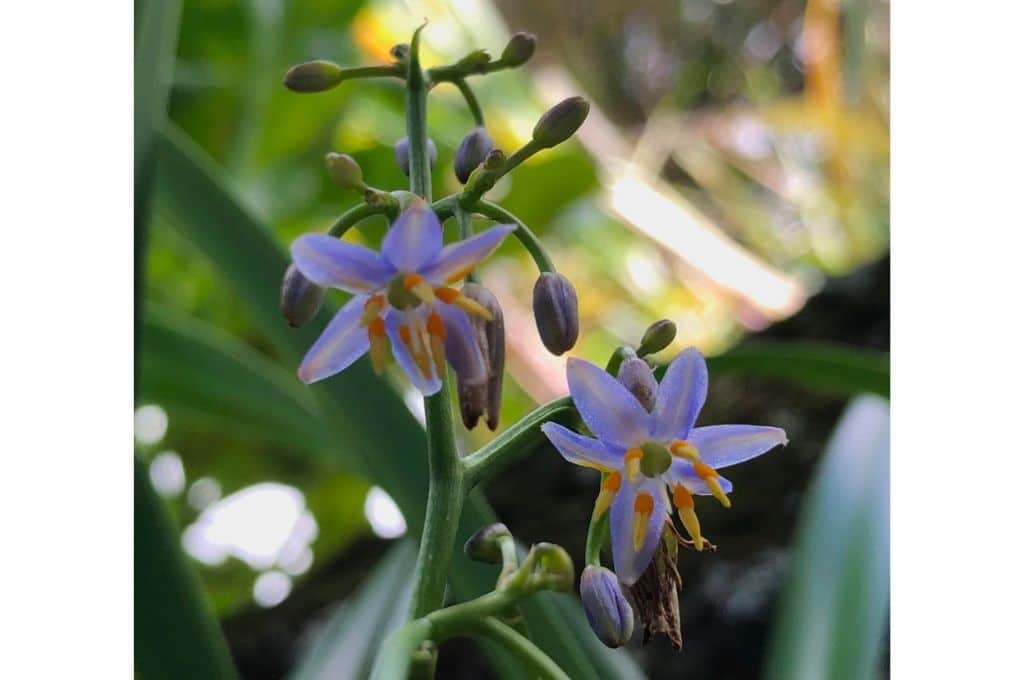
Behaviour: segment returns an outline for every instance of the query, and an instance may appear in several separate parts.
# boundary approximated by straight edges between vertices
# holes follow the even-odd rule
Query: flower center
[[[400,310],[405,310],[417,307],[424,302],[433,302],[434,298],[433,290],[419,274],[413,273],[399,273],[389,283],[387,289],[387,299],[391,306]]]

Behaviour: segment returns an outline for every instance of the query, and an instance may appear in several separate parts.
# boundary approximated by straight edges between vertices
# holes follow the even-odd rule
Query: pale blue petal
[[[614,378],[602,369],[586,361],[571,357],[566,365],[569,388],[575,405],[585,423],[596,436],[604,442],[624,449],[641,445],[648,439],[649,415],[632,394]]]
[[[366,329],[360,323],[362,313],[367,297],[361,294],[350,299],[338,312],[306,355],[297,371],[302,382],[311,383],[329,377],[347,368],[369,349],[369,337]]]
[[[784,445],[788,443],[785,430],[775,427],[747,425],[718,425],[694,428],[687,438],[697,449],[703,461],[715,469],[723,468],[743,462],[764,454],[780,444]]]
[[[668,510],[668,502],[663,481],[640,476],[641,480],[635,485],[624,480],[611,505],[609,521],[612,554],[616,574],[625,585],[631,586],[639,579],[650,563],[661,537]],[[642,492],[650,493],[654,499],[653,510],[648,521],[648,528],[640,551],[635,551],[633,541],[633,528],[634,506],[637,495]]]
[[[398,329],[399,326],[404,324],[412,327],[413,315],[420,317],[417,321],[422,322],[423,306],[417,309],[405,312],[400,311],[390,308],[385,316],[385,327],[391,343],[392,352],[398,364],[409,377],[414,386],[426,397],[440,391],[441,381],[437,376],[432,365],[428,376],[422,375],[409,350],[401,339]]]
[[[675,439],[686,439],[697,418],[706,398],[708,383],[708,373],[704,358],[696,348],[691,347],[684,351],[671,363],[660,384],[653,416],[653,435],[656,440],[666,442]]]
[[[365,247],[343,241],[335,237],[324,234],[305,234],[292,242],[291,253],[295,265],[306,278],[321,286],[338,288],[353,293],[369,293],[379,290],[391,279],[395,271],[380,254]]]
[[[624,451],[617,451],[597,440],[576,433],[556,423],[548,422],[541,426],[542,431],[566,460],[571,463],[587,467],[598,467],[608,471],[622,470]]]
[[[459,308],[439,302],[436,307],[445,327],[445,351],[447,359],[463,382],[469,384],[479,384],[487,380],[487,367],[473,328],[467,314]]]
[[[687,460],[679,458],[673,458],[670,468],[663,476],[669,485],[681,484],[687,488],[691,493],[699,495],[713,495],[705,481],[697,475],[692,464]],[[719,483],[726,495],[732,492],[733,487],[731,482],[723,476],[719,475]]]
[[[516,229],[515,225],[506,224],[492,227],[486,231],[464,240],[456,242],[444,247],[433,261],[420,272],[427,280],[436,285],[446,285],[462,279],[470,271],[492,254],[500,245],[505,238]]]
[[[384,237],[381,246],[382,255],[398,270],[405,272],[418,272],[421,267],[435,259],[440,251],[442,244],[442,229],[438,218],[424,201],[416,201],[403,212],[390,228]]]

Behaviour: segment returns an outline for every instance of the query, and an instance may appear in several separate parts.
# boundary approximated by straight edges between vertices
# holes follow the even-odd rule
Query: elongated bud
[[[505,338],[503,313],[496,297],[487,288],[475,283],[466,283],[461,290],[463,296],[476,302],[490,313],[491,319],[487,320],[475,314],[469,315],[475,339],[480,348],[487,367],[487,377],[485,382],[473,384],[465,383],[460,377],[457,382],[457,392],[462,420],[467,429],[473,429],[481,416],[485,415],[488,428],[494,432],[498,424],[501,404],[505,356]]]
[[[560,355],[572,348],[578,338],[578,301],[576,292],[570,281],[562,274],[555,272],[543,272],[538,279],[533,290],[533,308],[538,331],[546,348],[554,355]]]
[[[676,336],[677,330],[675,323],[667,319],[662,319],[650,325],[643,335],[640,346],[637,351],[637,355],[641,357],[659,352],[666,348],[672,343]]]
[[[626,645],[632,636],[634,627],[634,613],[622,592],[615,574],[607,568],[589,564],[584,570],[580,579],[580,594],[586,618],[597,637],[608,647],[615,648]]]
[[[456,153],[454,164],[455,175],[463,185],[467,182],[472,171],[487,159],[488,154],[493,150],[494,144],[492,139],[483,127],[477,127],[464,137]]]
[[[402,137],[394,146],[396,163],[407,177],[409,176],[409,143],[407,137]],[[429,163],[432,170],[437,158],[437,150],[433,140],[427,137],[427,146]]]
[[[502,564],[502,557],[501,544],[503,540],[511,539],[512,535],[506,526],[501,523],[494,523],[478,529],[464,545],[464,552],[471,560],[494,564]]]
[[[557,104],[542,115],[533,131],[533,140],[542,148],[550,148],[566,140],[574,134],[584,122],[589,112],[590,106],[589,102],[581,97],[575,96],[566,99]]]
[[[282,281],[280,304],[281,311],[291,326],[300,327],[310,320],[320,308],[325,296],[325,289],[312,282],[303,275],[293,263],[287,269]]]
[[[510,67],[517,67],[522,65],[528,61],[534,53],[536,46],[536,39],[533,34],[522,32],[518,32],[512,36],[503,51],[501,57],[502,63]]]
[[[313,93],[325,91],[334,88],[343,81],[343,70],[339,65],[329,61],[321,60],[315,60],[296,65],[289,68],[284,77],[283,84],[289,90],[302,93]]]
[[[360,189],[364,187],[363,176],[361,169],[357,162],[350,155],[329,152],[325,159],[328,172],[333,182],[343,188]]]
[[[617,375],[617,380],[631,392],[648,412],[652,412],[654,408],[658,385],[651,368],[644,360],[634,357],[629,357],[622,361],[619,367]]]

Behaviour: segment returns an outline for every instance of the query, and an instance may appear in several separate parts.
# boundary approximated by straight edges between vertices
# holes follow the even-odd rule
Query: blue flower
[[[467,384],[486,380],[487,370],[467,313],[489,318],[490,312],[451,286],[487,258],[516,227],[502,224],[470,238],[443,247],[441,222],[425,202],[418,200],[400,215],[384,237],[379,252],[323,234],[305,234],[290,246],[294,264],[305,277],[320,286],[337,288],[353,294],[307,353],[298,370],[299,377],[308,384],[341,372],[369,350],[375,372],[382,373],[391,352],[416,387],[426,396],[439,391],[447,360]]]
[[[713,495],[727,508],[732,484],[716,470],[749,460],[787,442],[784,429],[749,425],[725,425],[693,427],[706,398],[708,379],[706,363],[699,351],[690,347],[673,361],[658,387],[650,413],[625,386],[602,369],[584,360],[569,358],[567,370],[570,393],[579,414],[596,438],[585,437],[555,423],[544,423],[542,430],[567,461],[607,473],[593,511],[596,519],[610,508],[610,528],[613,559],[616,573],[625,585],[632,586],[650,563],[670,511],[671,502],[699,551],[704,545],[694,508],[693,495]]]

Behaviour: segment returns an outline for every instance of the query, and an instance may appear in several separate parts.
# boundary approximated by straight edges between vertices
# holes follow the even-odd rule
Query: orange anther
[[[694,463],[694,469],[697,475],[702,479],[717,478],[718,474],[713,468],[706,464],[701,462]]]
[[[450,304],[460,297],[462,295],[460,291],[456,289],[448,287],[438,287],[434,289],[434,291],[437,297],[444,303]]]
[[[442,319],[436,312],[432,312],[428,317],[427,322],[427,330],[429,334],[438,338],[444,340],[446,336],[446,330]]]
[[[680,484],[674,487],[673,492],[673,503],[676,508],[694,508],[694,503],[692,495],[688,489],[684,486]]]
[[[382,317],[376,317],[370,321],[367,327],[369,335],[372,337],[381,337],[386,336],[385,323]]]
[[[398,327],[398,332],[403,343],[407,346],[411,346],[412,338],[410,329],[408,325],[403,324]]]
[[[423,277],[419,274],[414,272],[405,275],[403,279],[403,286],[406,290],[410,290],[423,281]]]
[[[620,472],[613,472],[605,478],[602,484],[603,489],[613,493],[617,492],[621,486],[622,478]]]
[[[374,295],[369,297],[364,304],[364,310],[369,310],[371,309],[378,310],[384,307],[384,296],[380,295]]]
[[[643,451],[639,448],[632,448],[627,450],[624,457],[625,462],[629,463],[628,462],[634,459],[643,459]]]
[[[654,510],[654,501],[653,496],[647,493],[641,493],[636,497],[634,505],[634,510],[636,513],[649,514]]]

